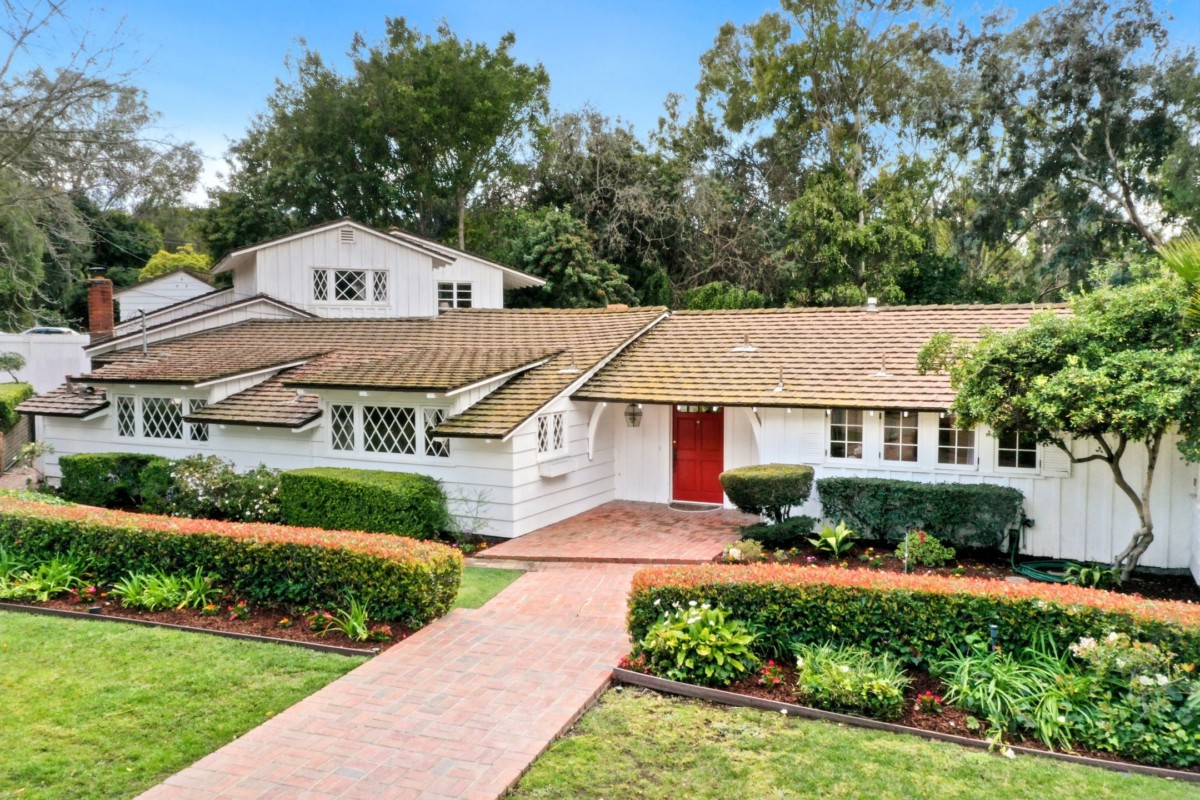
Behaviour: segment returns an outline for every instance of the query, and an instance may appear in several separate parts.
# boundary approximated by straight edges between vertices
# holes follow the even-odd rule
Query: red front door
[[[673,415],[673,500],[707,503],[723,503],[723,496],[719,476],[723,469],[723,410],[704,406],[674,406]]]

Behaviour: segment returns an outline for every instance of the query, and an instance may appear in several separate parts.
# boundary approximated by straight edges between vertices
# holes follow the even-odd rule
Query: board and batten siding
[[[157,326],[234,303],[237,298],[233,289],[229,289],[213,292],[194,298],[190,302],[167,309],[160,309],[151,316],[148,309],[147,326]],[[121,336],[140,331],[141,320],[135,309],[128,317],[125,313],[125,304],[122,303],[122,320],[114,326],[113,336]]]
[[[1029,555],[1106,562],[1128,542],[1139,523],[1131,502],[1114,486],[1108,466],[1102,462],[1072,464],[1061,452],[1043,447],[1036,470],[1003,469],[996,464],[996,440],[981,429],[975,435],[979,464],[965,468],[937,464],[938,413],[918,414],[918,462],[901,464],[882,460],[882,413],[864,414],[863,459],[835,459],[827,457],[828,419],[824,409],[758,409],[725,408],[725,467],[777,462],[813,465],[817,478],[840,476],[872,477],[922,481],[984,482],[1016,488],[1026,496],[1025,512],[1035,523],[1023,533],[1021,552]],[[1195,466],[1186,464],[1176,449],[1174,436],[1168,436],[1163,448],[1151,498],[1157,536],[1140,563],[1150,567],[1190,568],[1200,576],[1200,511],[1197,506]],[[644,405],[642,426],[628,429],[620,417],[622,406],[613,406],[617,499],[664,503],[671,501],[671,406]],[[1145,464],[1145,448],[1131,445],[1124,456],[1126,476],[1139,476]],[[820,505],[815,489],[811,500],[798,512],[820,517]],[[1074,442],[1076,456],[1084,455],[1084,442]],[[762,421],[756,437],[752,417]]]
[[[151,281],[141,283],[114,293],[114,299],[119,303],[120,321],[124,322],[140,317],[139,309],[149,314],[169,306],[184,302],[205,294],[212,292],[212,286],[187,272],[175,272]]]

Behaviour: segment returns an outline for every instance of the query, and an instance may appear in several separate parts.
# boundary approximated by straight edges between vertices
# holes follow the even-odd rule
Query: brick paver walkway
[[[149,800],[214,800],[218,798],[346,798],[378,800],[397,798],[494,800],[513,784],[533,760],[590,705],[609,680],[612,666],[628,647],[624,627],[625,601],[634,567],[596,564],[549,566],[521,577],[481,609],[455,611],[141,796]]]
[[[564,521],[502,543],[477,554],[479,559],[500,559],[524,561],[549,561],[635,563],[701,563],[711,561],[722,553],[725,544],[740,538],[738,529],[758,519],[733,510],[689,511],[677,510],[665,505],[615,500]]]

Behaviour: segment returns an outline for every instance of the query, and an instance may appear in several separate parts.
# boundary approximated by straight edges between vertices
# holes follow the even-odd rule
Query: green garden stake
[[[999,649],[997,641],[998,635],[998,626],[992,623],[989,627],[989,651],[993,652]]]

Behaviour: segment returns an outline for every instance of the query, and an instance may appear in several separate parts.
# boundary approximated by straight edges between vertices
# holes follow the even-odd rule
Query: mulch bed
[[[252,607],[246,619],[231,619],[226,603],[222,603],[220,613],[208,617],[193,609],[176,609],[153,612],[123,608],[118,602],[103,599],[97,603],[77,602],[66,599],[53,599],[46,602],[8,600],[9,604],[86,613],[92,605],[102,608],[99,616],[129,619],[183,626],[205,630],[254,635],[289,641],[344,647],[368,651],[376,648],[380,653],[404,640],[412,632],[396,624],[391,624],[393,638],[388,641],[354,641],[337,631],[320,634],[312,631],[305,619],[305,614],[277,607]],[[293,622],[292,627],[280,627],[279,621],[286,617]]]
[[[916,697],[926,691],[944,697],[944,687],[939,679],[917,670],[910,670],[911,683],[905,693],[906,701],[903,715],[894,723],[917,729],[959,736],[983,741],[987,739],[987,723],[982,720],[969,721],[972,715],[965,711],[944,703],[940,714],[933,714],[922,711],[917,702]],[[796,670],[789,665],[780,665],[786,677],[779,686],[766,686],[759,684],[757,675],[750,675],[735,682],[724,690],[738,694],[786,703],[798,703],[792,688],[796,682]],[[1070,754],[1117,763],[1136,763],[1110,753],[1093,751],[1077,747]],[[1037,739],[1008,737],[1005,742],[1014,745],[1054,753]],[[1200,768],[1172,768],[1184,772],[1200,774]]]
[[[893,557],[894,548],[886,545],[855,545],[847,556],[835,561],[809,545],[797,548],[785,563],[797,566],[810,565],[824,567],[839,565],[851,570],[870,570],[901,573],[905,571],[903,559]],[[992,549],[962,550],[954,560],[942,567],[913,566],[909,571],[914,574],[960,577],[964,576],[1000,580],[1016,576],[1007,554]],[[1166,575],[1139,573],[1113,591],[1125,594],[1135,594],[1149,599],[1200,602],[1200,587],[1190,575]],[[1018,557],[1018,563],[1024,559]]]

